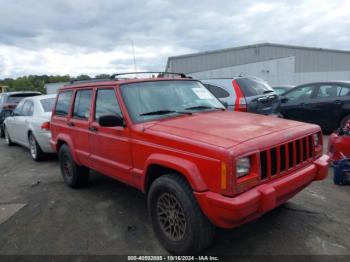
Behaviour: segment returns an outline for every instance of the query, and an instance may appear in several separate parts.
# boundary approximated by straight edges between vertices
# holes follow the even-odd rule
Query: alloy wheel
[[[29,140],[30,148],[30,152],[33,159],[36,159],[37,157],[37,148],[36,141],[33,135],[30,135]]]
[[[175,196],[169,193],[164,193],[159,196],[157,203],[157,208],[156,210],[159,223],[164,234],[170,239],[174,241],[178,241],[184,238],[186,230],[186,221],[182,206],[181,205]]]
[[[10,140],[9,135],[6,127],[5,129],[5,140],[6,144],[10,145],[8,144],[10,144]]]

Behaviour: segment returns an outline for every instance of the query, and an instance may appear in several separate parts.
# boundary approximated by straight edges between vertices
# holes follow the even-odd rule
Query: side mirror
[[[124,122],[123,118],[119,115],[103,115],[105,116],[101,116],[98,121],[100,126],[107,127],[112,127],[123,126],[125,125]]]
[[[284,97],[282,98],[281,99],[281,103],[286,103],[290,100],[289,99]]]

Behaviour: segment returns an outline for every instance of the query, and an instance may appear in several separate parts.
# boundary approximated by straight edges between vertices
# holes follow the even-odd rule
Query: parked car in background
[[[275,92],[268,84],[268,83],[260,79],[251,77],[235,77],[237,78],[207,79],[202,79],[200,80],[217,98],[228,106],[228,110],[233,111],[238,111],[256,113],[266,115],[277,115],[278,113],[279,97]]]
[[[278,95],[282,95],[296,86],[292,85],[280,85],[278,86],[272,86],[272,87],[274,90]]]
[[[21,91],[17,92],[12,92],[0,93],[0,137],[4,137],[4,134],[3,123],[7,116],[8,117],[16,106],[23,98],[33,96],[41,95],[41,93],[40,92],[24,91]]]
[[[280,113],[284,118],[296,120],[320,125],[325,133],[330,133],[340,127],[344,127],[346,122],[350,119],[350,82],[340,81],[331,81],[327,82],[321,82],[305,84],[298,86],[287,92],[281,97]]]
[[[30,149],[31,156],[36,161],[43,160],[46,153],[53,153],[53,150],[50,145],[51,132],[50,131],[50,122],[51,114],[56,95],[42,95],[23,99],[17,106],[12,113],[4,122],[5,141],[10,147],[14,143],[19,144]]]
[[[161,75],[156,78],[146,78],[118,79],[118,74],[109,80],[84,82],[75,82],[60,89],[51,120],[52,146],[58,154],[61,171],[65,183],[74,189],[87,184],[90,168],[134,187],[147,194],[148,200],[147,205],[154,231],[160,242],[169,252],[176,254],[196,254],[211,244],[215,231],[215,225],[224,228],[232,228],[257,218],[285,202],[313,181],[325,179],[328,171],[328,156],[322,156],[322,134],[318,126],[278,118],[240,112],[231,112],[225,109],[218,99],[200,82],[184,76],[172,78]],[[270,94],[270,87],[261,87]]]

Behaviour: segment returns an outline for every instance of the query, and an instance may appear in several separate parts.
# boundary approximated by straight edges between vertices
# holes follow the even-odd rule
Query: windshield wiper
[[[186,110],[199,110],[203,109],[203,110],[207,109],[211,109],[226,110],[223,108],[215,107],[203,105],[198,105],[200,106],[196,106],[183,109]]]
[[[274,92],[273,90],[267,90],[263,92],[264,94]]]
[[[189,112],[184,112],[172,110],[156,110],[158,111],[153,111],[145,113],[140,114],[140,116],[155,115],[162,115],[174,113],[183,114],[187,114],[189,115],[193,113]]]

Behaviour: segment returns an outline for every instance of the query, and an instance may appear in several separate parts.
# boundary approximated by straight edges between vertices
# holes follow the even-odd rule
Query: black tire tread
[[[195,241],[193,241],[192,246],[186,250],[178,252],[178,251],[171,250],[165,246],[166,249],[171,252],[177,254],[197,254],[201,251],[208,247],[212,242],[214,238],[215,234],[215,227],[206,217],[203,213],[198,204],[193,194],[193,191],[186,179],[182,175],[175,173],[170,173],[162,176],[155,180],[151,186],[150,193],[152,190],[152,188],[156,187],[160,184],[164,183],[169,185],[174,183],[178,186],[180,191],[182,189],[184,194],[190,199],[192,215],[193,215],[196,222],[196,226],[194,230],[196,234],[194,235]],[[183,207],[184,209],[187,207]]]
[[[61,172],[65,182],[69,187],[76,189],[80,188],[87,185],[89,180],[89,169],[86,167],[77,165],[71,155],[69,148],[66,144],[64,144],[60,147],[59,152],[59,159],[61,159],[62,155],[62,154],[67,153],[72,164],[73,170],[73,174],[72,181],[68,182],[65,178],[63,173],[62,168],[61,168]],[[60,162],[60,167],[61,167],[61,163]]]
[[[0,137],[3,138],[5,137],[2,123],[0,126]]]

